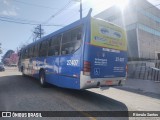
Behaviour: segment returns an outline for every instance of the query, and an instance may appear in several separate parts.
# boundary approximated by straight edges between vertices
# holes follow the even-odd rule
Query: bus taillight
[[[127,81],[128,71],[128,65],[126,65],[126,79]]]
[[[83,74],[89,76],[90,74],[91,69],[91,65],[90,62],[86,61],[84,61],[84,63]]]
[[[126,73],[128,73],[128,65],[126,65]]]

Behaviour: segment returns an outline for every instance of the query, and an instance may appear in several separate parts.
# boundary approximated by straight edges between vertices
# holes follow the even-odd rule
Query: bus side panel
[[[41,68],[44,69],[45,69],[45,57],[40,57],[42,58],[37,58],[36,61],[36,68],[35,66],[36,70],[36,74],[35,74],[39,79],[39,73]]]
[[[78,78],[73,78],[65,76],[60,75],[59,78],[59,80],[56,79],[54,83],[54,85],[58,86],[59,87],[66,88],[75,89],[79,90],[80,88],[80,79]]]
[[[24,59],[22,65],[23,63],[24,74],[29,75],[29,66],[28,68],[29,63],[29,59]]]
[[[30,58],[29,60],[28,69],[29,76],[33,76],[34,73],[33,68],[33,63],[34,59],[33,61],[34,58]]]
[[[55,56],[57,57],[48,57],[46,60],[45,70],[46,72],[46,81],[51,84],[57,85],[57,81],[59,81],[59,74],[58,76],[59,70],[59,57]]]
[[[60,77],[59,75],[59,84],[63,87],[77,89],[81,88],[80,87],[80,80],[79,82],[81,67],[80,61],[81,57],[81,49],[80,49],[74,54],[62,56],[60,58],[59,73]]]
[[[33,67],[32,74],[33,77],[38,79],[39,77],[39,71],[38,67],[39,69],[38,64],[38,59],[36,58],[34,58],[33,57],[32,62]]]

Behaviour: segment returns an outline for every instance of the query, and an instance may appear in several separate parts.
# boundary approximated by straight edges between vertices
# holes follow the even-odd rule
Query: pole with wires
[[[80,11],[79,9],[80,15],[80,19],[82,19],[82,0],[73,0],[73,1],[81,3],[80,4]]]
[[[36,41],[37,39],[41,39],[42,35],[44,35],[44,31],[41,26],[41,24],[39,25],[35,28],[33,32],[34,36],[33,41]]]
[[[82,19],[82,0],[80,0],[80,19]]]

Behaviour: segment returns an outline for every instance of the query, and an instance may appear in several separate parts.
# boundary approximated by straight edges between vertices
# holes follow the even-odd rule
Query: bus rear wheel
[[[44,87],[48,87],[47,86],[46,80],[45,73],[44,71],[41,71],[39,77],[41,87],[46,88]]]

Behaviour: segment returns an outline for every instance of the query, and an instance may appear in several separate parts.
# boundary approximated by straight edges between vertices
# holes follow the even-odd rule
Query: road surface
[[[130,91],[124,90],[117,88],[112,88],[104,90],[103,91],[97,88],[95,89],[91,89],[79,91],[60,88],[55,86],[50,86],[47,88],[41,88],[38,80],[28,77],[23,77],[19,71],[15,68],[7,68],[6,72],[0,72],[0,111],[156,111],[160,111],[160,96],[156,95],[152,95],[140,93],[135,91]],[[129,120],[129,119],[138,120],[135,118],[103,118],[87,117],[87,114],[85,112],[81,112],[85,116],[83,119],[93,119],[91,120],[100,119],[116,119]],[[73,118],[60,118],[63,119],[75,119]],[[52,117],[47,119],[53,119]],[[59,117],[54,119],[60,119]],[[77,119],[81,119],[83,118],[75,118]],[[157,117],[156,120],[160,120]],[[148,118],[148,120],[150,119],[152,118]]]

